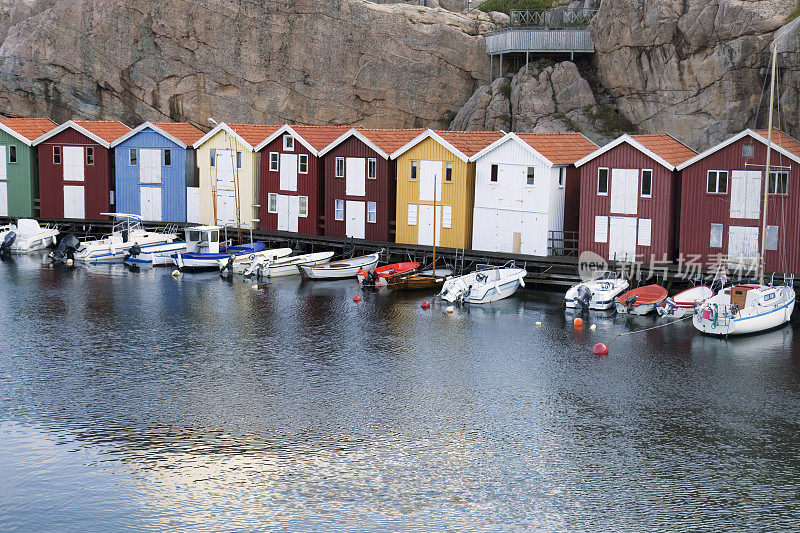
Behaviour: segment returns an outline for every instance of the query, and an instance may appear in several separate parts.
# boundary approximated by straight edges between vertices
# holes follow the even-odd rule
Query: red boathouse
[[[117,121],[67,121],[34,141],[38,151],[40,206],[41,218],[101,220],[109,218],[101,213],[114,211],[113,158],[110,148],[111,142],[129,132],[130,128]]]
[[[591,251],[609,259],[618,261],[663,262],[674,260],[677,254],[677,228],[680,193],[680,176],[675,167],[694,156],[695,152],[667,134],[630,135],[626,134],[576,162],[581,177],[580,196],[579,252]]]

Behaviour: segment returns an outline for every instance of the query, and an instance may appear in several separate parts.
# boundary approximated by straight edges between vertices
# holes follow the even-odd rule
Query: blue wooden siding
[[[114,149],[116,196],[116,208],[118,212],[141,214],[140,205],[140,187],[159,187],[159,185],[151,183],[140,184],[139,170],[141,162],[140,149],[162,149],[161,164],[161,182],[162,220],[169,222],[186,222],[186,190],[187,182],[191,185],[193,178],[193,148],[184,149],[162,135],[149,128],[145,129],[119,144]],[[130,164],[129,149],[137,149],[137,163],[134,167]],[[171,150],[171,166],[165,166],[163,152],[167,149]]]

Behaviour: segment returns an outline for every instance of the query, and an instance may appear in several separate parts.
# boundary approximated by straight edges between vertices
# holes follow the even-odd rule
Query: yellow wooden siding
[[[442,201],[435,204],[452,206],[452,228],[440,228],[440,246],[458,248],[470,248],[472,238],[472,217],[475,189],[475,164],[464,162],[433,139],[429,137],[397,158],[397,176],[396,239],[398,243],[418,244],[418,225],[408,226],[408,204],[434,204],[429,201],[419,201],[419,184],[420,160],[442,161]],[[452,182],[444,182],[445,166],[448,162],[453,164]],[[417,180],[410,180],[411,161],[418,161]],[[437,218],[437,223],[441,227],[441,220]]]
[[[201,224],[217,224],[214,209],[214,185],[216,181],[216,167],[212,168],[210,164],[210,149],[242,151],[242,168],[238,170],[238,180],[240,216],[243,228],[250,228],[251,221],[259,216],[258,209],[250,206],[258,203],[259,181],[259,154],[253,152],[225,130],[221,130],[196,149],[197,166],[199,170],[200,220]],[[257,229],[257,222],[253,229]]]

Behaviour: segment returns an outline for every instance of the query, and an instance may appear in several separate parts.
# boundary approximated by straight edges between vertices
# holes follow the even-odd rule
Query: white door
[[[64,186],[64,218],[70,218],[81,219],[85,218],[85,207],[84,186],[71,186]]]
[[[8,216],[8,196],[7,187],[8,183],[4,181],[0,181],[0,216]]]
[[[756,226],[729,226],[729,234],[728,257],[730,264],[730,268],[737,269],[748,270],[757,265],[759,253],[759,228]]]
[[[217,190],[217,224],[221,225],[232,224],[236,224],[235,194],[234,191],[226,190]]]
[[[280,189],[288,191],[297,191],[298,154],[280,154]]]
[[[635,261],[636,257],[637,231],[637,219],[633,217],[610,217],[609,226],[609,259],[621,261]]]
[[[217,150],[216,169],[217,167],[217,188],[232,188],[234,184],[234,164],[235,152],[231,150]]]
[[[443,163],[440,161],[428,161],[424,160],[420,162],[420,201],[434,201],[434,190],[436,195],[436,202],[441,201],[442,173]]]
[[[299,196],[288,196],[288,231],[293,232],[298,232],[299,210]]]
[[[731,175],[730,217],[735,218],[758,219],[760,216],[761,194],[761,188],[762,176],[761,171],[748,171],[734,170]]]
[[[148,221],[162,221],[162,202],[161,204],[162,191],[161,187],[140,187],[140,213],[143,220]]]
[[[140,149],[140,183],[161,183],[161,150],[155,149]],[[231,183],[232,181],[232,171],[231,173]]]
[[[431,205],[419,205],[419,209],[418,244],[432,246],[434,237],[434,207]],[[441,211],[441,206],[436,206],[436,214],[435,218],[436,226],[436,245],[440,245]]]
[[[63,146],[63,179],[70,181],[84,181],[84,147]]]
[[[349,196],[365,196],[366,172],[366,160],[363,158],[346,158],[346,189],[345,194]]]
[[[0,180],[7,180],[7,169],[6,165],[7,161],[6,152],[6,145],[0,145]]]
[[[638,198],[638,175],[639,171],[636,169],[616,169],[612,169],[610,209],[611,213],[632,214],[637,214]]]
[[[187,187],[187,217],[186,222],[191,223],[200,223],[200,200],[199,187]]]
[[[346,203],[346,211],[345,215],[346,223],[346,236],[355,238],[364,239],[366,222],[365,215],[365,202],[361,201],[352,201],[348,200]]]
[[[289,231],[289,197],[285,195],[280,195],[280,193],[277,197],[277,206],[278,222],[277,227],[278,231]]]

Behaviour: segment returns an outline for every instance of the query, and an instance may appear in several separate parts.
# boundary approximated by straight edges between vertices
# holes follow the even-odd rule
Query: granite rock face
[[[206,127],[209,116],[219,121],[264,123],[359,124],[376,127],[440,126],[442,118],[460,108],[488,77],[488,60],[480,33],[495,27],[490,14],[464,14],[403,4],[381,5],[358,0],[251,2],[243,0],[151,1],[143,0],[28,0],[24,2],[0,1],[0,108],[3,113],[23,116],[44,115],[60,121],[72,118],[116,118],[132,125],[148,120],[187,120]]]

